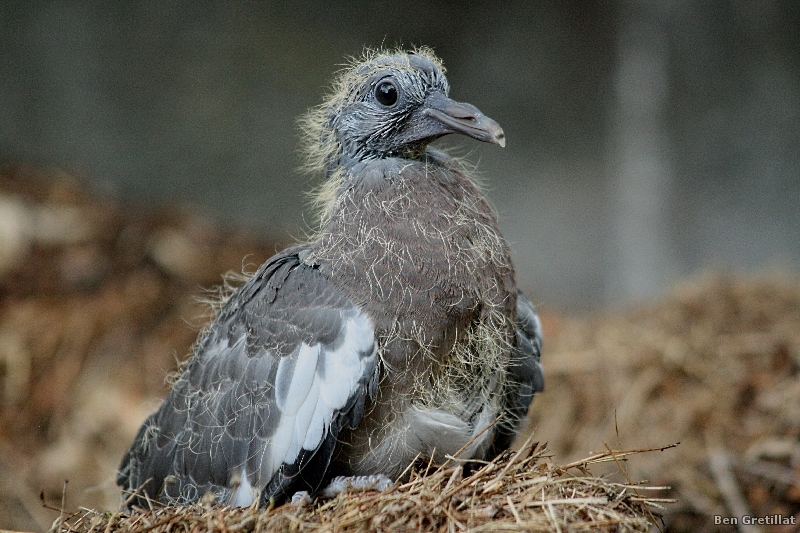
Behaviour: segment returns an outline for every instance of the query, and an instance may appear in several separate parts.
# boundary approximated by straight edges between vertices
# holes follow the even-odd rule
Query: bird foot
[[[391,479],[381,473],[376,475],[358,476],[346,477],[348,476],[339,476],[332,479],[330,483],[320,494],[323,498],[330,499],[345,491],[364,491],[373,490],[381,492],[385,491],[391,488],[394,484]]]
[[[308,491],[298,491],[292,496],[291,500],[291,504],[300,507],[305,507],[313,501]]]
[[[346,491],[364,491],[373,490],[381,492],[386,491],[394,485],[391,479],[381,473],[376,475],[358,476],[339,476],[332,479],[328,486],[323,489],[319,494],[322,498],[331,499]],[[304,507],[314,501],[308,491],[298,491],[291,497],[291,504],[300,507]]]

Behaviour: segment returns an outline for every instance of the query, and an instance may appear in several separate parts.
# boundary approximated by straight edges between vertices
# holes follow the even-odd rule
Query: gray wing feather
[[[237,290],[202,337],[191,359],[161,408],[146,421],[122,463],[117,482],[128,491],[141,490],[149,498],[171,503],[189,503],[210,490],[219,501],[246,506],[256,497],[284,499],[293,490],[316,490],[322,481],[341,426],[357,424],[363,414],[365,401],[376,385],[376,343],[371,321],[347,298],[329,285],[317,270],[299,261],[300,246],[272,257],[247,283]]]
[[[512,375],[520,385],[519,398],[519,407],[524,406],[525,413],[532,400],[534,393],[544,391],[544,378],[541,364],[542,326],[534,305],[522,291],[518,291],[517,307],[518,325],[515,332],[517,344],[511,367]]]

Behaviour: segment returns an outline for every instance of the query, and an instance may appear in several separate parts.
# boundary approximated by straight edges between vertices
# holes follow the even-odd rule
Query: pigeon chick
[[[534,306],[517,288],[509,248],[499,230],[497,217],[461,162],[428,145],[435,139],[453,133],[504,146],[503,129],[472,105],[451,100],[442,64],[428,49],[407,53],[372,52],[339,75],[327,100],[304,119],[308,168],[326,176],[317,197],[321,218],[316,238],[276,254],[230,296],[211,325],[205,330],[165,402],[144,423],[121,464],[117,481],[134,504],[145,505],[148,499],[183,505],[207,496],[234,506],[283,501],[298,491],[316,493],[337,475],[355,480],[396,479],[416,459],[439,461],[459,451],[462,458],[490,458],[508,448],[524,419],[534,394],[544,388],[540,362],[541,328]]]

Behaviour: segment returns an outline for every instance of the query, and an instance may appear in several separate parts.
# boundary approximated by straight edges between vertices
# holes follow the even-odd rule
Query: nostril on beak
[[[459,119],[462,120],[472,122],[476,122],[478,121],[478,117],[479,116],[474,113],[466,112],[458,114],[454,114],[454,117]]]

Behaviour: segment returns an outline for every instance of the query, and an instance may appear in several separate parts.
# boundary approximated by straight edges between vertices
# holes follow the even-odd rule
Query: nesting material
[[[429,473],[412,472],[409,481],[384,492],[346,492],[330,500],[318,500],[311,503],[290,503],[274,509],[244,508],[235,509],[201,504],[184,507],[161,507],[134,513],[99,513],[88,510],[62,516],[52,527],[52,533],[162,533],[183,531],[234,532],[244,533],[282,531],[314,532],[331,531],[343,532],[402,531],[436,532],[445,531],[515,531],[538,532],[565,531],[622,532],[647,531],[658,524],[656,514],[668,500],[658,497],[664,488],[613,482],[586,474],[590,464],[600,462],[623,462],[628,455],[650,450],[607,452],[564,466],[554,466],[547,456],[544,446],[525,446],[519,453],[509,453],[498,459],[471,468],[452,460],[437,468],[428,467]]]

